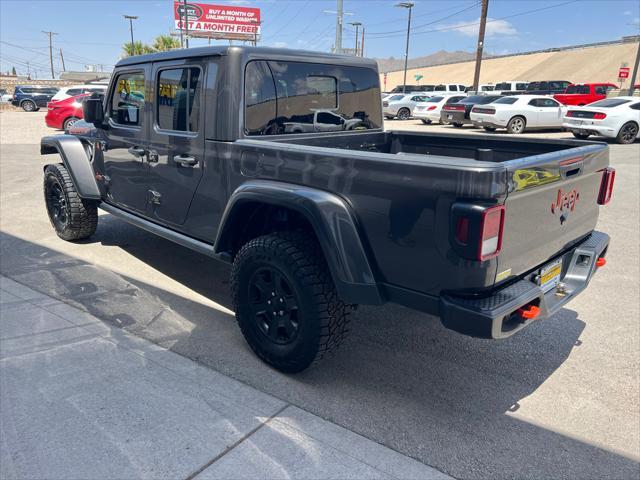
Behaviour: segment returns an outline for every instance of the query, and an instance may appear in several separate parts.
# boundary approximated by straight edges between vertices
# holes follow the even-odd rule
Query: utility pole
[[[404,68],[403,85],[402,90],[403,94],[406,93],[406,82],[408,62],[409,50],[410,33],[411,25],[411,20],[412,8],[416,5],[412,2],[401,2],[395,5],[396,7],[405,8],[409,10],[408,17],[408,21],[406,41],[405,56]]]
[[[629,95],[632,96],[634,92],[634,85],[635,87],[640,61],[640,41],[639,39],[637,52],[633,72],[631,78],[631,82],[629,90]]]
[[[62,49],[60,47],[60,55],[62,67],[63,72],[66,71],[64,60]]]
[[[343,4],[343,0],[337,0],[336,28],[336,33],[334,49],[334,53],[342,53],[342,39],[343,19],[344,15]]]
[[[356,30],[355,37],[355,56],[358,56],[359,46],[359,36],[358,38],[359,31],[359,27],[363,24],[360,22],[356,21],[354,22],[349,22],[349,25],[355,26]]]
[[[188,7],[187,0],[183,0],[183,6],[185,18],[184,26],[185,30],[185,42],[186,48],[189,48],[189,22]]]
[[[133,32],[133,20],[137,20],[139,16],[123,15],[125,19],[129,20],[130,25],[131,45],[131,55],[134,56],[135,54],[135,48]]]
[[[52,37],[53,35],[57,35],[58,33],[50,31],[44,31],[41,33],[46,33],[49,37],[49,41],[50,59],[51,75],[52,79],[56,79],[55,78],[53,63],[52,42]]]
[[[483,51],[484,43],[485,31],[489,0],[482,0],[482,5],[480,26],[479,30],[477,47],[476,58],[473,87],[473,91],[478,92],[479,83],[481,66]]]
[[[362,33],[362,37],[360,49],[360,56],[363,57],[364,55],[365,36],[365,29],[363,26]]]

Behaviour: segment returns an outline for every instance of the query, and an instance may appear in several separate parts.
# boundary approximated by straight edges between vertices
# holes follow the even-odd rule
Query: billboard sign
[[[252,40],[260,34],[260,9],[256,8],[195,3],[190,2],[186,3],[176,0],[174,4],[174,18],[175,28],[185,30],[185,22],[187,22],[188,30],[196,35],[202,34],[216,38],[247,39]]]

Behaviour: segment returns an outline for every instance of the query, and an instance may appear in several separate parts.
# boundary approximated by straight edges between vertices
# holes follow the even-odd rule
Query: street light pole
[[[638,72],[638,70],[640,63],[640,40],[639,40],[637,53],[636,56],[633,72],[631,78],[631,82],[629,90],[629,95],[633,95],[634,91],[634,88]]]
[[[359,26],[363,25],[362,24],[361,22],[356,21],[354,22],[349,22],[349,25],[351,25],[356,27],[355,40],[355,56],[358,56],[358,44],[359,40],[358,36],[359,32]]]
[[[183,25],[185,30],[185,36],[184,34],[186,48],[189,48],[189,28],[188,21],[189,23],[188,5],[187,0],[183,0],[183,5],[185,20]]]
[[[401,2],[395,5],[396,7],[405,8],[409,10],[408,17],[408,21],[406,41],[405,55],[404,70],[403,83],[402,90],[403,94],[406,93],[406,81],[408,64],[409,46],[410,37],[411,21],[412,8],[416,5],[412,2]]]
[[[131,56],[135,55],[134,37],[133,34],[133,20],[137,20],[139,16],[123,15],[124,18],[129,20],[130,25],[131,45]]]

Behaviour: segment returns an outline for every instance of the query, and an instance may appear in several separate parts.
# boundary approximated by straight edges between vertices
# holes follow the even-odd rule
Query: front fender
[[[234,233],[232,229],[233,219],[243,203],[251,202],[288,208],[296,211],[304,216],[312,226],[322,249],[340,298],[346,303],[361,304],[380,304],[384,302],[358,231],[354,217],[349,206],[341,197],[328,192],[308,187],[264,180],[255,180],[244,183],[234,191],[226,207],[214,247],[216,253],[221,254],[229,243],[229,239]]]
[[[88,155],[80,139],[71,135],[56,135],[41,138],[41,155],[57,153],[61,156],[64,165],[69,172],[72,180],[77,191],[81,198],[96,200],[100,200],[101,196]]]

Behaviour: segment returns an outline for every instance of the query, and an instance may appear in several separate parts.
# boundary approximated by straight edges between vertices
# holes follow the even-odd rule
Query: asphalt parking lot
[[[587,291],[552,318],[535,324],[510,338],[499,342],[468,338],[444,329],[436,318],[393,305],[360,308],[356,313],[349,342],[335,357],[299,375],[287,376],[268,368],[251,353],[236,326],[230,306],[226,266],[103,214],[94,238],[73,244],[58,239],[48,221],[41,193],[42,165],[56,160],[39,155],[39,137],[54,132],[45,128],[42,111],[35,113],[0,111],[0,274],[89,312],[110,326],[122,328],[220,372],[458,478],[565,478],[569,479],[639,478],[640,444],[640,243],[640,145],[610,145],[611,164],[618,170],[613,201],[601,210],[598,228],[612,235],[607,267],[597,274]],[[387,122],[386,128],[468,133],[477,130],[428,125],[412,120]],[[572,135],[562,132],[541,132],[531,136],[567,138]]]

